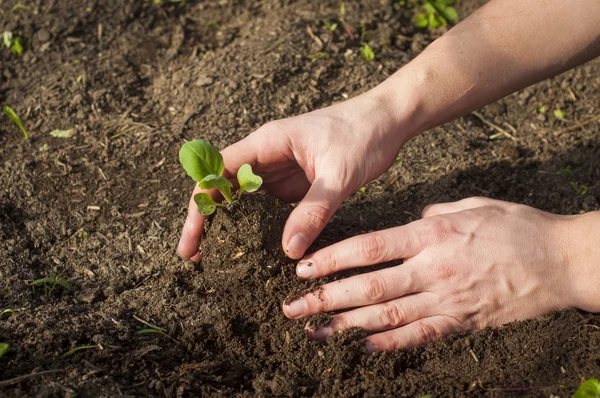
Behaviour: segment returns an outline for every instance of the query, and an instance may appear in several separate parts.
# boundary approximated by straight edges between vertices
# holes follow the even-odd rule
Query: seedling
[[[63,354],[62,357],[68,357],[79,351],[84,350],[97,348],[100,349],[100,346],[98,345],[84,345],[86,346],[82,346],[76,347]]]
[[[68,290],[70,286],[68,281],[64,279],[59,278],[54,274],[50,277],[38,279],[31,283],[32,286],[37,287],[43,287],[45,292],[46,296],[49,296],[55,290],[57,286],[60,286],[66,290]]]
[[[222,176],[225,167],[222,156],[216,147],[206,141],[200,140],[195,140],[184,144],[179,153],[180,162],[190,177],[197,182],[202,189],[215,189],[219,190],[227,202],[231,204],[240,199],[244,192],[254,192],[258,190],[262,184],[262,178],[254,174],[250,165],[245,163],[238,171],[237,178],[239,186],[236,197],[234,198],[231,191],[233,184],[227,179]],[[194,196],[194,200],[198,207],[199,214],[208,215],[213,214],[217,207],[226,207],[227,205],[215,202],[210,195],[203,193],[199,193]]]
[[[538,113],[542,113],[542,114],[547,112],[547,106],[544,104],[540,104],[539,108],[537,110]]]
[[[317,53],[309,55],[308,56],[309,59],[319,59],[328,57],[328,53],[326,52],[317,52]]]
[[[8,350],[10,346],[9,344],[5,343],[0,343],[0,357],[2,357]]]
[[[331,23],[329,20],[325,19],[324,18],[323,22],[326,28],[329,32],[333,32],[337,29],[338,25],[337,23]]]
[[[588,191],[588,186],[584,185],[574,181],[573,181],[571,182],[570,183],[571,187],[575,190],[575,192],[582,196],[586,195]]]
[[[374,52],[372,48],[368,43],[364,42],[361,44],[361,48],[360,51],[364,60],[368,62],[370,62],[374,60],[375,56]]]
[[[10,318],[10,316],[16,315],[16,311],[9,308],[7,309],[3,309],[5,310],[0,311],[0,319],[3,315],[8,314]]]
[[[420,8],[419,6],[420,12],[414,16],[412,21],[414,26],[418,28],[424,29],[428,27],[431,28],[435,28],[446,25],[450,22],[455,22],[458,18],[458,13],[452,5],[457,1],[453,0],[424,0]]]
[[[583,382],[579,387],[573,396],[573,398],[600,398],[600,382],[596,379],[592,378]]]
[[[19,128],[23,133],[26,140],[30,137],[19,117],[13,109],[8,106],[4,106],[3,111],[7,117],[13,121]]]
[[[3,42],[4,46],[10,50],[13,54],[18,56],[22,56],[23,52],[22,38],[18,36],[13,36],[12,32],[6,30],[3,34]]]
[[[565,112],[561,109],[557,109],[552,112],[557,119],[562,120],[565,118]]]

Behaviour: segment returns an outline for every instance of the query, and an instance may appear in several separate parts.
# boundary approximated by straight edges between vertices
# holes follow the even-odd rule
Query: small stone
[[[202,87],[211,85],[214,81],[215,80],[211,77],[206,75],[201,75],[196,82],[195,85],[198,86]]]
[[[41,29],[36,32],[35,37],[40,43],[45,43],[49,41],[51,37],[50,33],[45,29]]]

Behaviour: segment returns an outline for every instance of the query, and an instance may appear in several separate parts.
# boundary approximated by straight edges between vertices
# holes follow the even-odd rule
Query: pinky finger
[[[372,335],[366,338],[367,349],[369,352],[380,351],[394,351],[400,349],[409,349],[414,347],[432,342],[442,337],[462,331],[460,323],[454,318],[442,316],[435,316],[424,318],[393,330]]]

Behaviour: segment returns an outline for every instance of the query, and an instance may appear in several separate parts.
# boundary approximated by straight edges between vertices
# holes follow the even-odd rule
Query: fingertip
[[[311,243],[307,236],[303,232],[298,232],[291,237],[288,242],[284,247],[284,251],[287,256],[293,259],[298,259],[302,258],[307,250]]]
[[[198,252],[197,253],[189,259],[194,262],[199,262],[201,259],[201,254],[202,253]]]

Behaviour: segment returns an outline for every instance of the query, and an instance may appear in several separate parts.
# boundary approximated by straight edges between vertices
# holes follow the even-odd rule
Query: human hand
[[[571,306],[585,307],[575,293],[582,290],[580,282],[586,277],[576,273],[572,265],[570,230],[573,217],[552,215],[527,206],[483,198],[470,198],[461,201],[428,206],[423,210],[422,219],[406,225],[350,238],[306,256],[297,266],[297,275],[302,278],[317,278],[350,268],[363,267],[403,258],[403,264],[325,284],[320,291],[306,294],[300,299],[282,307],[287,317],[297,319],[321,312],[355,308],[335,315],[329,325],[309,332],[314,339],[322,339],[338,331],[357,326],[373,334],[366,338],[368,350],[392,350],[420,345],[452,333],[482,329],[488,326],[499,326],[511,321],[530,318]]]
[[[400,114],[409,110],[410,106],[400,106],[394,95],[377,88],[360,96],[333,106],[298,116],[268,123],[244,139],[224,149],[222,154],[226,168],[225,177],[234,176],[241,165],[248,163],[252,165],[255,173],[263,178],[263,188],[269,193],[287,202],[301,201],[291,214],[284,230],[282,241],[283,248],[289,257],[297,259],[303,255],[344,200],[362,186],[381,175],[393,163],[402,144],[408,140],[413,132],[406,123],[399,122]],[[197,261],[201,258],[198,250],[205,217],[199,214],[193,196],[202,190],[196,186],[190,199],[188,213],[177,252],[182,257]]]

